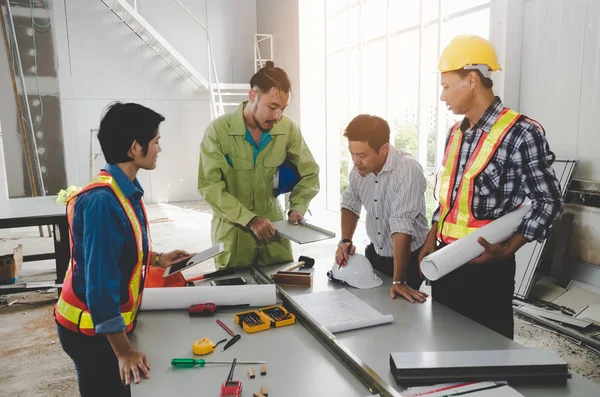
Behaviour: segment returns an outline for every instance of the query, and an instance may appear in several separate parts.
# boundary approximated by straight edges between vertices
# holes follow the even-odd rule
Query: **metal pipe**
[[[218,75],[215,62],[210,38],[210,34],[207,28],[202,24],[200,20],[193,15],[191,11],[182,4],[180,0],[175,0],[184,10],[206,33],[208,45],[209,53],[209,80],[211,73],[211,66],[215,77],[215,84],[217,89],[217,93],[219,102],[219,109],[221,113],[224,113],[223,101],[220,88],[219,83]],[[209,83],[209,89],[212,91],[212,89]],[[211,97],[212,93],[211,91]]]
[[[14,42],[14,57],[16,58],[16,62],[22,87],[22,94],[23,100],[26,106],[24,106],[28,120],[26,122],[29,128],[25,128],[23,132],[25,138],[28,131],[29,132],[31,141],[31,147],[26,147],[25,150],[29,152],[34,161],[35,167],[30,171],[34,174],[30,176],[37,179],[37,180],[32,189],[32,196],[45,196],[45,189],[41,170],[38,150],[33,127],[33,121],[29,104],[26,85],[24,77],[23,70],[16,37],[16,33],[10,4],[10,0],[5,2],[8,16],[7,14],[9,32],[7,33],[12,34]],[[12,52],[10,48],[8,50]]]

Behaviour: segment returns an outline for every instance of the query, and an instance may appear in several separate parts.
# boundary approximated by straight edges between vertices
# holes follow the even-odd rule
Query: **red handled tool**
[[[185,280],[187,284],[193,286],[195,281],[200,281],[205,280],[211,278],[219,277],[227,275],[230,275],[235,273],[235,269],[233,268],[228,268],[230,269],[225,269],[219,270],[199,276],[188,279]]]
[[[236,334],[220,320],[216,320],[216,321],[227,333],[233,337],[233,338],[229,340],[223,348],[222,351],[224,351],[234,344],[235,343],[241,338],[241,334]]]
[[[220,397],[240,397],[242,390],[242,381],[233,381],[233,373],[238,359],[234,358],[232,364],[230,372],[226,381],[222,384],[221,388]]]
[[[221,309],[249,307],[249,304],[227,305],[218,305],[218,306],[213,303],[204,303],[200,304],[191,305],[188,309],[189,316],[212,316],[216,311]]]

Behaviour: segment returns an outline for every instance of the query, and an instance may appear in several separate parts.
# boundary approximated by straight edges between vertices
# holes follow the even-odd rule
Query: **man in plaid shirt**
[[[419,260],[439,248],[451,243],[484,225],[514,210],[529,198],[533,204],[511,237],[503,243],[491,244],[481,237],[478,242],[486,249],[482,255],[431,284],[433,299],[511,339],[514,334],[513,328],[512,299],[514,291],[515,252],[527,242],[545,239],[564,206],[559,185],[551,166],[556,156],[551,152],[540,124],[504,106],[499,98],[494,95],[492,88],[491,71],[500,70],[494,46],[488,41],[476,35],[457,36],[443,52],[438,67],[441,73],[442,99],[454,114],[464,114],[465,118],[451,129],[446,148],[442,170],[437,180],[439,208],[433,214],[432,226],[419,256]]]

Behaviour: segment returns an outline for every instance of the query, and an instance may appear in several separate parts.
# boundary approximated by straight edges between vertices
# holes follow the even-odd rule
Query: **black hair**
[[[376,116],[365,114],[360,114],[353,119],[348,125],[344,134],[348,139],[350,141],[355,141],[368,142],[369,146],[373,148],[378,153],[380,149],[385,143],[389,143],[390,137],[390,127],[386,120]]]
[[[291,84],[288,75],[283,69],[276,67],[272,61],[267,61],[265,65],[254,74],[250,81],[250,85],[252,89],[256,89],[264,93],[266,93],[274,87],[288,95],[291,89]]]
[[[476,72],[479,77],[481,81],[484,88],[491,89],[493,86],[493,82],[490,78],[486,77],[482,74],[480,70],[476,69],[459,69],[454,72],[456,72],[460,75],[461,79],[463,79],[471,72]]]
[[[144,106],[134,103],[127,103],[115,102],[108,107],[101,121],[99,130],[98,137],[106,162],[110,164],[114,164],[128,162],[134,160],[127,155],[130,148],[135,140],[142,146],[144,154],[147,154],[150,141],[157,136],[159,124],[166,119],[160,114]]]

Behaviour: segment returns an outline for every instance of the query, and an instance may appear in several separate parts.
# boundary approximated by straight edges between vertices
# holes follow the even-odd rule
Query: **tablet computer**
[[[215,245],[208,249],[198,253],[188,258],[174,264],[167,268],[166,269],[163,275],[164,278],[176,273],[186,270],[219,254],[224,252],[224,243],[220,243]]]

